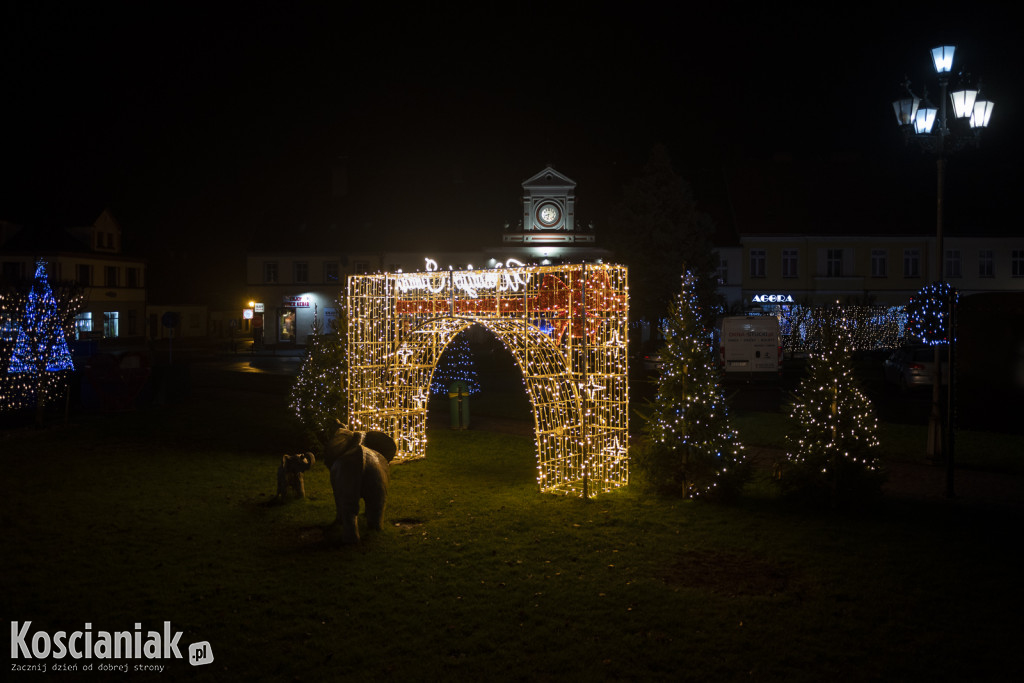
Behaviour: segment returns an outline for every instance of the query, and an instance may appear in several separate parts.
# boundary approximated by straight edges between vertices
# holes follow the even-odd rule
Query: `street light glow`
[[[954,113],[957,118],[968,118],[973,114],[974,104],[979,90],[971,89],[960,89],[949,94],[954,108]]]
[[[955,46],[939,46],[931,50],[933,60],[936,72],[940,74],[951,72]]]
[[[991,118],[994,103],[988,100],[976,100],[974,104],[970,120],[970,128],[984,128],[988,126]]]

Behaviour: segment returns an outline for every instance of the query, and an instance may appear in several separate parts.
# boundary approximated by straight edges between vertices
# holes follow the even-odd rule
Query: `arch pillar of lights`
[[[391,273],[351,276],[348,280],[348,384],[350,428],[375,429],[392,434],[398,445],[395,463],[426,457],[427,405],[431,376],[446,346],[465,328],[478,323],[492,332],[509,350],[522,374],[533,412],[539,490],[588,497],[628,484],[628,328],[627,273],[624,265],[578,264],[551,266],[516,266],[486,270]]]
[[[962,71],[957,74],[957,81],[950,92],[950,76],[953,72],[955,46],[945,45],[931,49],[932,61],[940,88],[939,106],[935,107],[928,99],[926,89],[919,98],[913,91],[909,79],[904,82],[905,96],[893,102],[894,112],[908,144],[915,144],[935,157],[937,169],[935,280],[941,284],[944,278],[943,208],[946,164],[950,152],[979,145],[981,131],[989,125],[995,103],[982,97],[980,84],[976,87],[969,82],[969,76]],[[947,471],[947,495],[953,497],[953,430],[952,419],[954,403],[954,353],[951,347],[949,354],[949,377],[945,424],[941,406],[941,346],[935,344],[932,407],[929,420],[927,455],[934,460],[945,459]],[[950,347],[955,346],[954,334],[950,334]],[[948,116],[950,104],[953,110],[953,120]]]

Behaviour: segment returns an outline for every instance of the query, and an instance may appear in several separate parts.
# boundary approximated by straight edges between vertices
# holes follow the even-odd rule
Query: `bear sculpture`
[[[282,456],[282,460],[277,472],[277,500],[284,500],[289,486],[294,490],[298,498],[305,498],[303,472],[309,470],[315,462],[315,456],[310,451],[302,454]]]
[[[397,452],[397,444],[388,434],[376,431],[354,432],[339,424],[327,437],[323,457],[324,462],[329,471],[336,507],[336,517],[330,534],[338,536],[340,541],[347,544],[359,542],[358,517],[360,498],[365,502],[365,513],[368,530],[380,531],[387,498],[390,474],[388,465]]]

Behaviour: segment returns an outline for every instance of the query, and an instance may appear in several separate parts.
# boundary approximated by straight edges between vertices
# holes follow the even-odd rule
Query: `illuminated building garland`
[[[459,333],[475,323],[486,327],[507,347],[521,370],[533,413],[540,490],[588,497],[625,485],[628,481],[628,377],[627,356],[628,292],[625,266],[602,264],[526,266],[511,262],[508,267],[478,271],[437,271],[350,276],[347,283],[349,427],[382,430],[394,436],[399,448],[395,462],[426,457],[426,413],[432,374],[444,350]]]
[[[651,445],[639,455],[638,466],[642,468],[653,486],[689,498],[711,495],[728,495],[737,493],[746,479],[747,467],[737,433],[732,429],[711,343],[710,332],[697,296],[696,277],[688,271],[683,277],[681,292],[677,297],[664,324],[665,345],[661,353],[663,364],[648,426]]]

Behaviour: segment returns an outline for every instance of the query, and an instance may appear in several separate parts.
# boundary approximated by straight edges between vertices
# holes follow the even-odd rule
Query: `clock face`
[[[560,215],[559,208],[554,204],[548,203],[541,206],[538,211],[537,215],[540,223],[547,227],[553,226],[558,222]]]

